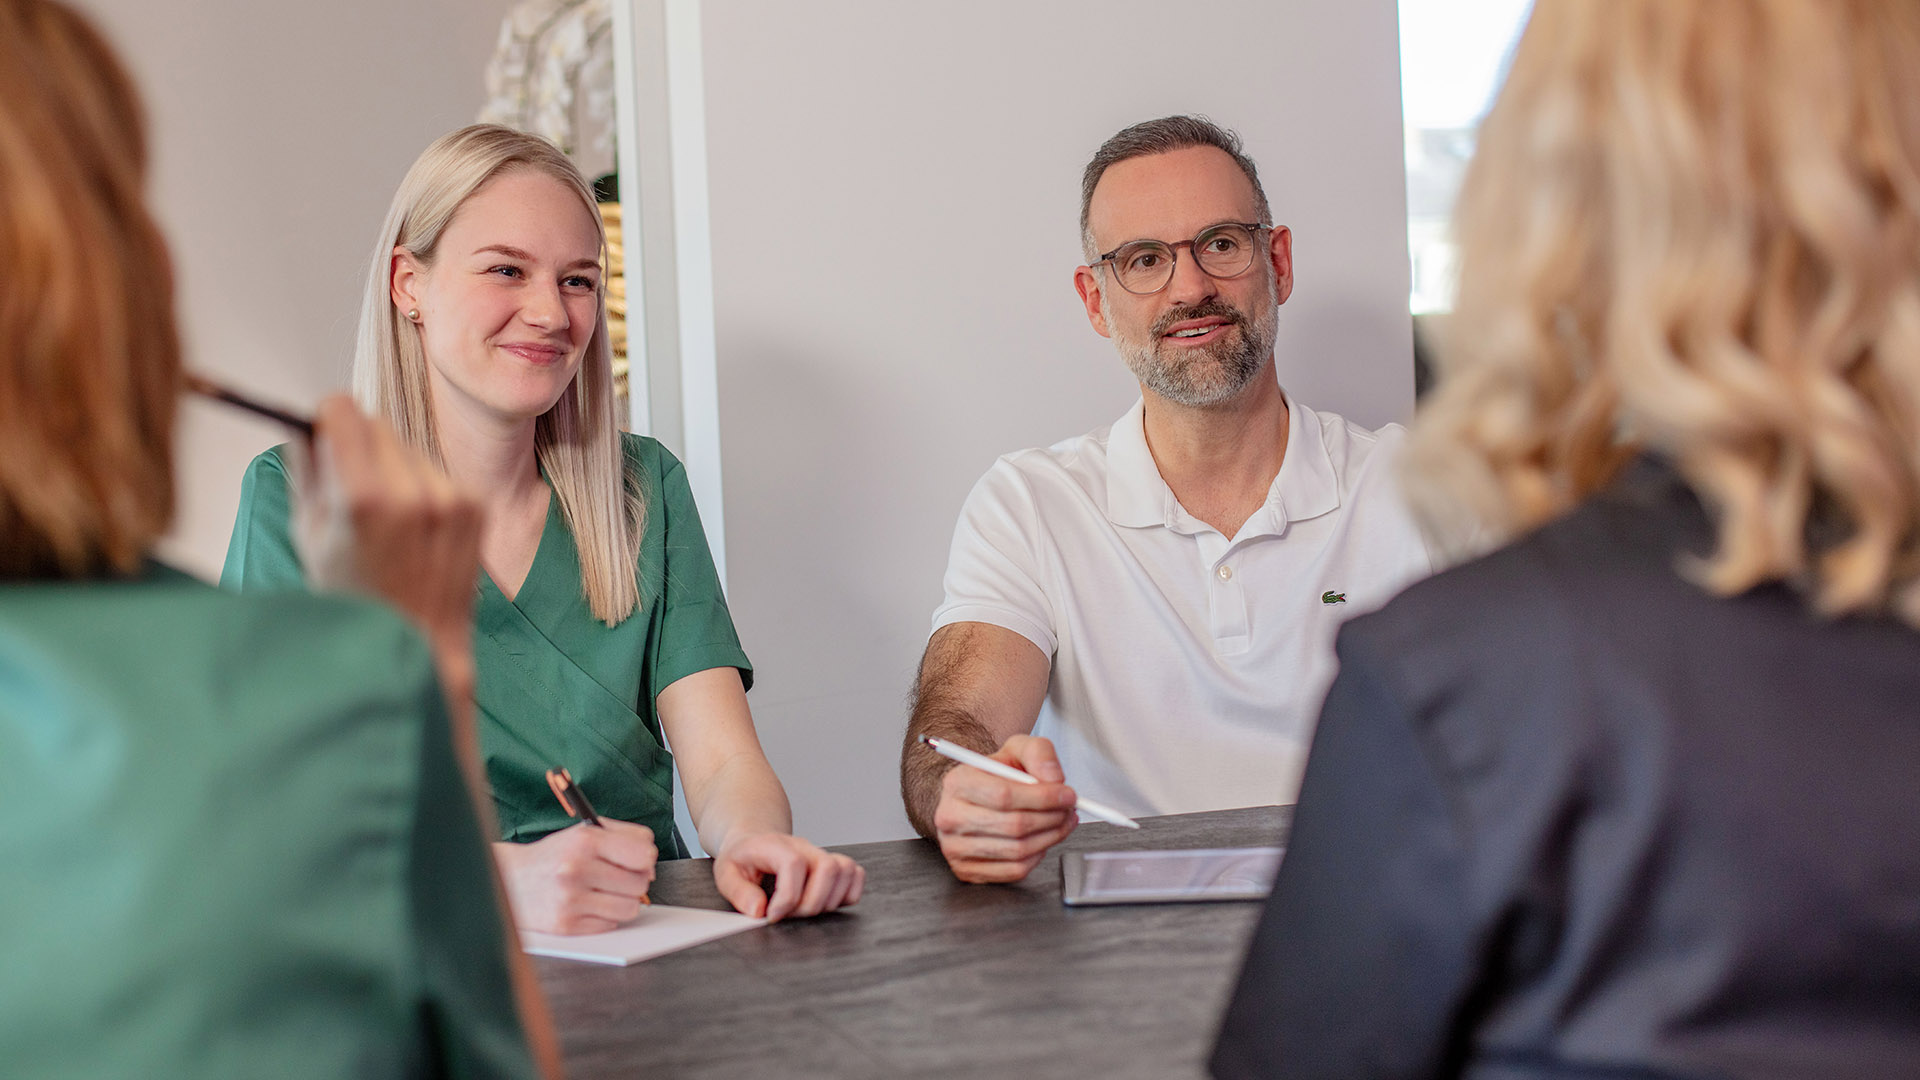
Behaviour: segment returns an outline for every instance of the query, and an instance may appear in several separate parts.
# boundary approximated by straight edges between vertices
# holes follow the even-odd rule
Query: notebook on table
[[[655,904],[645,908],[637,918],[611,930],[595,934],[565,935],[521,930],[520,935],[523,951],[532,955],[612,965],[625,966],[767,924],[767,920],[730,912]]]

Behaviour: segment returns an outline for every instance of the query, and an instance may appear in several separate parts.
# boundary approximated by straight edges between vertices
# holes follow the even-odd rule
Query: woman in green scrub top
[[[569,159],[546,140],[493,125],[475,125],[445,136],[427,149],[402,182],[376,245],[362,311],[353,375],[358,398],[486,505],[474,640],[480,739],[502,839],[494,849],[519,926],[561,933],[600,931],[637,916],[659,855],[687,854],[674,825],[672,787],[676,761],[701,843],[714,854],[715,885],[739,911],[772,919],[813,915],[858,901],[865,874],[854,862],[792,835],[789,803],[757,740],[745,696],[752,672],[732,625],[683,468],[659,442],[618,430],[601,277],[602,227],[589,187]],[[247,472],[222,584],[248,593],[301,587],[308,574],[288,536],[290,483],[283,451],[257,457]],[[544,781],[552,767],[567,767],[607,827],[573,826]]]
[[[233,596],[153,563],[148,553],[171,519],[173,421],[182,377],[167,255],[141,197],[146,149],[137,98],[116,58],[84,19],[50,0],[0,0],[0,489],[0,864],[0,1073],[10,1078],[187,1077],[526,1077],[557,1074],[550,1031],[504,920],[461,756],[473,761],[465,624],[476,562],[478,510],[345,398],[329,402],[317,423],[317,487],[358,510],[351,519],[312,507],[327,566],[404,569],[328,579],[387,592],[428,635],[376,603],[337,595]],[[536,1071],[528,1031],[549,1068]]]

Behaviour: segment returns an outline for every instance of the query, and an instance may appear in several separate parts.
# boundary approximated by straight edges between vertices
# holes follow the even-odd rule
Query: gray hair
[[[1238,135],[1201,116],[1178,115],[1142,122],[1123,129],[1101,145],[1083,173],[1080,215],[1080,228],[1085,256],[1091,262],[1098,254],[1089,224],[1091,199],[1098,184],[1107,169],[1121,161],[1194,147],[1213,147],[1227,154],[1241,170],[1251,185],[1255,196],[1258,223],[1271,226],[1273,220],[1270,205],[1258,178],[1255,164],[1244,152]]]

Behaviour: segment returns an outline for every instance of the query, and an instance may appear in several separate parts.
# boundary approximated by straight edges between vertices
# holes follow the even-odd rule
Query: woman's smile
[[[550,367],[564,363],[569,353],[564,347],[548,343],[532,342],[513,342],[501,344],[499,348],[514,355],[531,364],[542,367]]]

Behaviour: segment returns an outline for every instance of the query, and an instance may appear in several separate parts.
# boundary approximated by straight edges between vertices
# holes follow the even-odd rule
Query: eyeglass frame
[[[1169,287],[1177,273],[1179,247],[1184,246],[1192,253],[1194,244],[1211,231],[1229,225],[1244,228],[1256,237],[1262,229],[1270,232],[1279,227],[1272,224],[1222,221],[1204,227],[1191,239],[1170,243],[1147,238],[1139,238],[1125,242],[1099,257],[1089,264],[1089,269],[1110,264],[1123,249],[1138,243],[1156,243],[1166,247],[1171,257],[1171,268],[1166,282],[1156,289],[1146,292],[1137,292],[1126,286],[1116,269],[1114,279],[1129,294],[1139,296],[1155,295]],[[1247,267],[1231,275],[1226,276],[1216,275],[1206,269],[1197,257],[1193,260],[1196,267],[1213,280],[1232,280],[1246,274],[1257,260],[1257,252],[1250,255]]]

